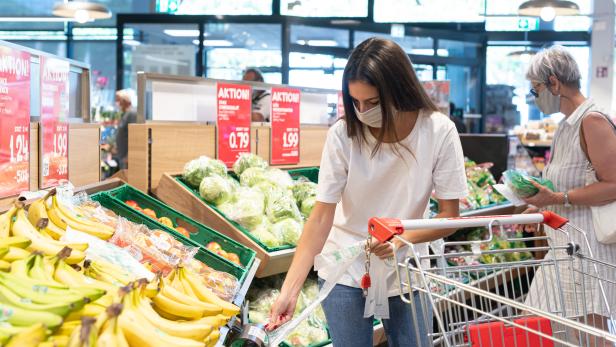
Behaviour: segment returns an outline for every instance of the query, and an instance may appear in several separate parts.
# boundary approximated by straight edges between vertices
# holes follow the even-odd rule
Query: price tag
[[[40,69],[41,73],[41,88],[40,97],[41,123],[40,184],[40,188],[44,189],[62,184],[68,180],[68,125],[69,103],[69,62],[53,58],[41,57]]]
[[[299,163],[299,142],[300,138],[299,134],[300,122],[300,91],[296,89],[286,88],[272,88],[271,121],[271,149],[270,164],[274,165],[295,164]]]
[[[17,195],[21,192],[29,190],[29,160],[30,98],[30,54],[12,48],[0,46],[0,198]]]
[[[222,160],[230,168],[241,153],[250,152],[251,100],[251,86],[223,83],[217,83],[217,147],[218,159]]]

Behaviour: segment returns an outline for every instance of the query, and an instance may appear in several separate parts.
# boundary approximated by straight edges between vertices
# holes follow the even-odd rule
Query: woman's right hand
[[[274,303],[270,311],[270,317],[269,322],[265,327],[267,331],[271,331],[277,328],[283,324],[289,321],[293,316],[298,298],[298,295],[292,295],[287,293],[281,292]]]
[[[519,224],[515,226],[515,230],[519,232],[524,232],[533,233],[538,231],[537,228],[537,224]],[[539,213],[539,208],[535,207],[536,206],[529,205],[521,214]]]

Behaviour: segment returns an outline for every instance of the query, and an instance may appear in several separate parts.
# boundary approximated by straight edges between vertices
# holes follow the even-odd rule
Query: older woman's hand
[[[562,204],[564,199],[562,193],[557,193],[543,186],[532,180],[528,180],[539,190],[534,196],[523,199],[528,204],[540,208],[547,206],[554,205],[558,205]]]

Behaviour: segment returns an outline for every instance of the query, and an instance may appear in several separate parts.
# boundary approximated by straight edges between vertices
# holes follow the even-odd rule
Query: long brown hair
[[[351,138],[359,140],[362,144],[366,143],[365,126],[358,118],[353,107],[353,100],[349,93],[349,81],[360,81],[375,87],[378,91],[382,116],[382,126],[379,131],[376,144],[372,150],[372,157],[378,152],[384,142],[385,135],[393,136],[396,145],[401,141],[395,128],[394,118],[397,112],[410,112],[425,109],[436,111],[439,110],[429,97],[419,80],[408,56],[400,46],[391,40],[373,37],[362,42],[351,53],[344,71],[342,89],[347,135]]]

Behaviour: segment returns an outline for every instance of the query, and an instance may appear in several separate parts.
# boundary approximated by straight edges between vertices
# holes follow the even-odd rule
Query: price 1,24
[[[283,133],[283,147],[286,148],[296,148],[299,144],[299,133],[296,131],[288,131]]]
[[[12,163],[21,162],[29,159],[29,155],[28,148],[29,144],[26,138],[26,134],[19,134],[10,136],[10,141],[9,145],[10,149],[10,162]]]
[[[229,134],[229,147],[232,149],[244,149],[248,148],[249,144],[249,133],[246,131],[234,131]]]

